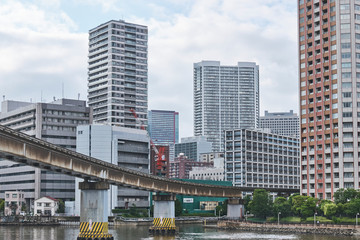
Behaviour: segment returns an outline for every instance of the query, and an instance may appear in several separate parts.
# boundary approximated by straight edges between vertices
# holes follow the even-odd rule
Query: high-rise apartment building
[[[301,128],[301,193],[313,196],[322,199],[331,199],[336,191],[340,188],[350,188],[359,189],[359,144],[360,136],[358,132],[360,125],[360,34],[360,2],[352,0],[321,0],[313,1],[299,0],[298,5],[299,30],[300,100]]]
[[[194,136],[207,136],[209,141],[213,143],[213,151],[223,151],[224,137],[224,130],[238,128],[255,128],[258,126],[259,114],[259,66],[252,62],[240,62],[235,66],[221,66],[219,61],[203,61],[194,64]]]
[[[91,122],[91,116],[90,108],[86,106],[86,102],[81,100],[62,99],[49,103],[37,103],[13,101],[3,101],[0,116],[0,124],[25,133],[29,135],[71,150],[76,150],[76,129],[77,125],[88,124]],[[9,161],[0,159],[0,198],[4,198],[5,191],[13,191],[20,190],[24,193],[24,197],[28,206],[32,205],[34,200],[44,196],[49,196],[60,199],[67,200],[72,200],[75,196],[75,178],[70,176]]]
[[[264,116],[260,116],[259,123],[259,128],[266,128],[270,129],[272,133],[277,134],[283,136],[290,136],[299,138],[300,134],[299,127],[299,116],[291,110],[288,112],[275,112],[271,113],[267,111],[265,111],[265,115]]]
[[[93,108],[93,118],[95,122],[106,122],[113,125],[132,128],[140,128],[141,124],[147,125],[147,90],[148,76],[147,63],[147,45],[148,31],[146,26],[130,23],[120,20],[111,20],[89,31],[88,77],[88,105]],[[130,110],[133,109],[136,113],[139,121],[136,120]]]

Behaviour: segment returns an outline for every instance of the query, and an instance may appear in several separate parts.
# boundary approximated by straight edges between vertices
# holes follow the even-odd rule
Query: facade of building
[[[175,156],[177,156],[182,153],[190,159],[196,160],[197,161],[201,161],[201,154],[204,153],[208,153],[212,151],[212,143],[208,141],[206,137],[204,136],[197,136],[195,137],[191,137],[181,138],[181,143],[179,143],[175,144]]]
[[[176,195],[176,199],[178,199],[182,204],[183,212],[194,213],[207,211],[209,213],[215,213],[214,210],[218,205],[223,205],[227,198],[213,197],[190,196],[186,195]],[[221,181],[205,180],[182,179],[180,181],[195,183],[200,184],[214,185],[218,185],[222,187],[227,187],[232,186],[232,182]]]
[[[234,186],[281,188],[299,188],[300,178],[299,142],[297,138],[293,137],[282,136],[268,132],[257,130],[239,129],[225,131],[225,181],[232,181]]]
[[[145,173],[149,173],[149,139],[146,130],[126,128],[108,125],[93,124],[91,125],[82,125],[77,128],[77,152],[120,166]],[[122,208],[126,208],[130,207],[134,204],[138,207],[149,207],[149,193],[146,191],[137,190],[123,187],[111,186],[109,190],[108,199],[109,197],[109,215],[111,214],[111,210],[117,207]],[[76,216],[80,214],[80,191],[76,183],[75,212]],[[84,180],[76,178],[77,183]]]
[[[224,151],[223,142],[224,144],[224,130],[238,128],[257,128],[259,119],[259,66],[252,62],[240,62],[235,66],[223,66],[217,61],[204,61],[194,64],[194,136],[207,136],[209,141],[213,143],[213,152]]]
[[[298,1],[299,57],[299,73],[301,128],[301,194],[305,194],[322,199],[332,199],[336,191],[340,188],[350,188],[359,189],[360,178],[359,173],[359,142],[360,136],[358,132],[360,125],[360,76],[358,71],[360,55],[360,35],[357,31],[360,27],[360,3],[356,1],[340,0],[342,1],[327,0],[329,1]]]
[[[150,168],[150,173],[153,175],[162,177],[169,178],[169,166],[170,168],[169,162],[170,164],[169,157],[169,146],[167,145],[156,145],[157,150],[161,153],[160,154],[156,154],[154,149],[152,147],[150,154],[150,164],[149,162]],[[160,161],[159,159],[159,155],[163,155],[160,157]]]
[[[291,110],[288,112],[278,112],[270,113],[266,110],[264,116],[260,116],[259,123],[259,128],[266,128],[271,129],[271,132],[282,136],[288,136],[295,137],[299,138],[300,136],[299,126],[300,126],[299,120],[299,116]]]
[[[214,162],[214,160],[217,161],[217,159],[221,159],[224,160],[224,153],[222,152],[210,152],[208,153],[202,153],[200,154],[200,158],[201,160],[199,161],[206,162]]]
[[[162,145],[167,144],[170,150],[169,155],[170,161],[173,161],[175,156],[175,144],[179,142],[179,113],[174,111],[156,110],[150,110],[148,113],[148,130],[150,137],[154,143],[154,144],[158,145]]]
[[[142,124],[147,125],[147,95],[148,72],[147,68],[148,34],[148,30],[146,26],[130,23],[120,20],[111,20],[89,31],[88,77],[88,105],[93,108],[93,114],[94,122],[104,122],[117,126],[133,128],[140,128]],[[131,112],[131,109],[135,110],[140,121],[137,121]]]
[[[152,140],[155,144],[163,144],[172,143],[174,144],[179,142],[179,113],[174,111],[154,110],[150,110],[148,113],[148,131],[150,136]]]
[[[189,173],[189,179],[202,180],[225,181],[224,180],[224,168],[217,168],[213,167],[211,168],[197,167],[193,167],[191,171]]]
[[[189,179],[189,174],[193,167],[212,167],[213,163],[202,162],[194,161],[193,159],[189,159],[188,157],[183,154],[179,154],[179,156],[175,158],[174,162],[170,162],[170,168],[169,177],[172,178],[185,179]]]
[[[58,200],[48,196],[46,196],[35,200],[34,205],[34,214],[37,215],[43,215],[54,216],[59,206],[58,204]]]
[[[90,107],[86,107],[86,102],[81,100],[61,99],[50,103],[36,103],[12,101],[3,101],[0,116],[0,124],[25,133],[32,136],[71,150],[76,150],[76,125],[89,124],[91,117]],[[70,176],[36,168],[2,159],[0,162],[0,198],[4,198],[5,191],[22,190],[25,196],[27,206],[33,206],[33,201],[43,196],[49,196],[60,199],[69,200],[75,198],[75,178]]]
[[[6,191],[5,194],[5,198],[4,215],[6,216],[15,215],[19,215],[21,211],[23,204],[25,204],[25,196],[23,192],[21,191]]]

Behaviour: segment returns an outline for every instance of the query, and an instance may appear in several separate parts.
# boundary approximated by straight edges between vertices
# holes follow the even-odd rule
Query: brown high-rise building
[[[360,126],[360,1],[348,0],[299,0],[298,4],[299,30],[300,99],[301,153],[301,193],[323,199],[331,199],[336,191],[340,188],[350,188],[359,189],[359,144],[360,134],[357,130]]]

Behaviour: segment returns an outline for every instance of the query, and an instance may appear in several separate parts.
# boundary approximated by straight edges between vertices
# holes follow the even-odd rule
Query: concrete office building
[[[85,101],[66,99],[62,99],[49,103],[37,103],[13,101],[3,101],[0,116],[0,124],[25,133],[29,135],[52,143],[71,150],[76,150],[76,126],[82,124],[88,124],[91,122],[90,115],[90,108],[86,107]],[[75,178],[69,176],[20,164],[5,160],[0,160],[0,198],[4,198],[4,192],[9,191],[20,190],[24,193],[26,202],[28,206],[32,206],[34,200],[44,196],[50,196],[58,199],[69,200],[75,198]]]
[[[225,131],[225,181],[232,181],[234,186],[281,188],[299,188],[300,178],[299,149],[299,142],[297,138],[293,137],[282,136],[268,132],[259,130],[237,129]]]
[[[224,130],[238,128],[257,128],[259,119],[259,66],[252,62],[239,62],[234,66],[228,66],[220,65],[220,61],[204,61],[194,64],[194,135],[197,136],[207,136],[209,141],[213,143],[213,152],[224,151]]]
[[[105,161],[116,165],[145,173],[149,173],[149,140],[146,130],[133,129],[108,125],[100,125],[94,124],[92,125],[86,125],[78,126],[77,131],[77,152]],[[146,191],[137,190],[123,187],[110,186],[108,198],[109,200],[109,215],[111,214],[111,210],[117,207],[122,208],[129,208],[134,204],[138,207],[149,207],[149,193]],[[76,183],[75,214],[80,215],[80,191]],[[84,180],[82,179],[76,178],[77,183]]]
[[[191,137],[181,138],[181,143],[179,143],[175,144],[175,156],[177,156],[182,153],[189,158],[192,159],[196,161],[201,161],[201,154],[204,153],[208,153],[212,151],[212,143],[208,141],[206,137],[204,136],[197,136],[195,137]]]
[[[175,156],[175,144],[179,142],[179,113],[174,111],[156,110],[150,110],[148,113],[148,130],[150,137],[154,143],[154,144],[159,145],[163,145],[165,144],[169,146],[169,153],[170,161],[173,161]]]
[[[271,132],[282,136],[289,136],[299,138],[300,134],[299,127],[299,116],[291,110],[288,112],[275,112],[271,113],[267,111],[265,111],[265,115],[264,116],[260,116],[259,124],[259,128],[266,128],[271,129]]]
[[[147,53],[148,31],[146,26],[126,22],[122,20],[111,20],[89,31],[88,77],[88,105],[93,108],[93,114],[94,122],[103,123],[107,123],[118,126],[133,128],[140,128],[142,124],[147,125],[147,108],[148,104],[147,97],[148,70],[147,69]],[[139,121],[136,120],[130,110],[133,109],[136,111]]]
[[[350,188],[359,189],[360,178],[359,173],[359,145],[360,137],[358,133],[360,125],[360,76],[359,72],[360,46],[360,3],[356,1],[343,0],[339,1],[328,0],[316,1],[306,1],[302,0],[298,2],[299,58],[299,75],[301,127],[301,194],[305,194],[322,199],[332,199],[336,191],[341,188]]]
[[[218,158],[213,158],[212,161],[201,161],[204,162],[209,162],[213,163],[213,167],[193,167],[191,171],[189,173],[189,177],[190,179],[203,180],[224,181],[224,159],[225,158],[222,157]],[[201,155],[204,156],[204,154]]]
[[[224,153],[222,152],[210,152],[208,153],[202,153],[201,152],[200,157],[201,160],[199,161],[206,162],[219,162],[224,161]]]

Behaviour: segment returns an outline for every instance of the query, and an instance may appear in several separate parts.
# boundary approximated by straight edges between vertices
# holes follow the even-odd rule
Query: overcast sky
[[[266,109],[271,112],[280,111],[298,110],[297,38],[296,1],[282,0],[22,0],[0,0],[0,95],[8,100],[30,101],[37,102],[41,101],[48,102],[54,98],[62,98],[64,88],[64,98],[77,98],[80,93],[80,99],[87,100],[87,66],[88,30],[112,19],[122,19],[126,21],[147,25],[149,29],[149,81],[149,109],[174,110],[180,113],[180,137],[193,136],[193,104],[192,81],[193,63],[205,60],[217,60],[226,65],[235,65],[240,61],[255,61],[260,67],[260,98],[261,116]]]

